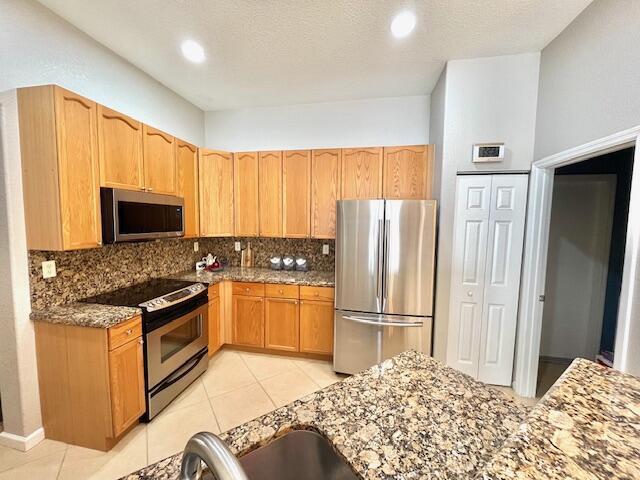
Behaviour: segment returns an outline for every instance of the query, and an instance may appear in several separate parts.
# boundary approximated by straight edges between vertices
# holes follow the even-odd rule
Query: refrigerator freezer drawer
[[[423,328],[430,328],[431,319],[422,317],[405,317],[375,314],[366,314],[337,310],[335,314],[334,369],[337,372],[352,374],[362,371],[386,359],[410,349],[422,351],[423,347]]]

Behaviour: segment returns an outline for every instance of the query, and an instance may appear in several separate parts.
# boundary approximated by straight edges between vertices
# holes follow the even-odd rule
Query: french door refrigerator
[[[433,290],[435,259],[436,202],[432,200],[343,200],[337,202],[335,325],[334,334],[334,370],[343,373],[356,373],[408,349],[430,352],[433,305]]]

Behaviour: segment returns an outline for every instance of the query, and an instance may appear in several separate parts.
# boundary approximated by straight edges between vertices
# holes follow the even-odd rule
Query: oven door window
[[[169,331],[160,337],[160,344],[161,362],[164,362],[199,338],[202,333],[202,315],[196,315],[186,322]]]

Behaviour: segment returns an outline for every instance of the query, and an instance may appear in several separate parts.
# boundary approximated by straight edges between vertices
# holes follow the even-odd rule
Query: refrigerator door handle
[[[390,220],[384,220],[384,232],[383,249],[384,253],[383,270],[383,284],[382,307],[382,312],[386,308],[388,287],[389,277],[388,273],[389,265],[389,246],[390,224]]]
[[[384,257],[384,220],[380,219],[378,222],[378,241],[377,264],[376,294],[377,305],[380,312],[382,311],[383,305],[383,294],[382,290],[383,286],[383,279]]]
[[[418,327],[422,326],[422,322],[396,322],[390,321],[382,322],[371,320],[364,318],[353,316],[345,316],[342,318],[358,323],[382,327]]]

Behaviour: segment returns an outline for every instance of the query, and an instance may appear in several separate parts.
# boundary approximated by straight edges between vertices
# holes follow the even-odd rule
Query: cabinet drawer
[[[334,288],[330,287],[322,287],[304,286],[300,286],[300,299],[309,300],[316,300],[329,301],[333,302],[334,298]]]
[[[118,325],[112,327],[108,329],[108,334],[109,350],[112,350],[127,343],[128,342],[142,336],[141,316],[137,316],[130,320]]]
[[[265,288],[264,284],[260,283],[234,282],[233,281],[232,294],[235,295],[264,296],[265,292]]]
[[[299,287],[296,285],[270,284],[265,284],[265,293],[266,297],[275,298],[280,298],[299,299]]]
[[[219,284],[213,284],[215,285],[210,285],[208,288],[208,299],[211,300],[219,297]]]

